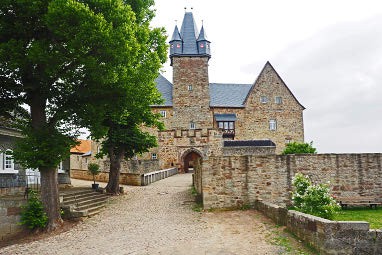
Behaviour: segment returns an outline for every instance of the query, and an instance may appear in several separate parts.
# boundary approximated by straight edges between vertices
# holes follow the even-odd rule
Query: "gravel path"
[[[272,233],[270,221],[259,213],[251,210],[243,211],[208,212],[199,213],[192,210],[192,198],[190,194],[191,174],[184,174],[174,176],[145,187],[138,187],[124,186],[127,191],[126,195],[112,199],[107,208],[97,215],[82,222],[69,231],[34,242],[14,245],[0,249],[0,254],[7,254],[11,255],[20,254],[79,254],[83,255],[106,254],[118,255],[123,254],[207,254],[211,255],[240,254],[281,254],[282,248],[270,244],[269,239]],[[89,188],[90,182],[73,180],[75,186],[85,185]]]

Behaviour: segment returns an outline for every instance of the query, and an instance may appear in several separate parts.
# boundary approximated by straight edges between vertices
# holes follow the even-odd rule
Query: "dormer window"
[[[192,91],[193,89],[192,85],[188,85],[188,91]]]

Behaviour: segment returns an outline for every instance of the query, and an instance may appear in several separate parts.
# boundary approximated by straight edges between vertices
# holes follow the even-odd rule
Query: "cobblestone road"
[[[210,212],[199,213],[192,210],[192,198],[190,194],[191,174],[184,174],[174,176],[145,187],[138,187],[124,186],[128,194],[112,199],[106,209],[99,214],[82,222],[67,232],[29,243],[19,244],[1,248],[0,253],[12,255],[19,254],[79,254],[83,255],[106,254],[116,255],[121,254],[203,254],[219,255],[232,254],[282,254],[282,248],[270,244],[270,237],[272,233],[272,224],[262,215],[252,210],[242,211]],[[89,188],[89,182],[73,180],[76,186],[86,183]]]

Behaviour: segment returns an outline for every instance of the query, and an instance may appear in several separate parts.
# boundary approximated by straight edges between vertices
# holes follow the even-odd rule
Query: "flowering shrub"
[[[293,185],[292,201],[294,206],[296,210],[309,214],[328,219],[333,219],[336,212],[340,210],[340,207],[332,196],[331,197],[329,186],[326,184],[313,184],[308,177],[298,173],[293,179],[292,185]]]

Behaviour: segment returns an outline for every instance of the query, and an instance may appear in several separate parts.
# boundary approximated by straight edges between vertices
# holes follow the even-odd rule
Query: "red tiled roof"
[[[91,149],[91,140],[85,140],[79,139],[77,140],[81,143],[80,144],[76,146],[71,148],[70,151],[72,153],[77,153],[82,154],[90,151]]]

